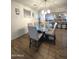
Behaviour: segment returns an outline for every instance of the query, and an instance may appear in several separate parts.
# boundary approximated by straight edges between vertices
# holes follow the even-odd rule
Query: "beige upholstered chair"
[[[31,25],[28,25],[28,34],[30,39],[30,43],[29,47],[36,46],[38,47],[39,45],[39,40],[41,39],[42,35],[43,34],[39,34],[36,29],[37,28]],[[33,46],[33,44],[34,44],[34,45]]]
[[[55,21],[54,28],[49,30],[46,32],[45,32],[47,36],[48,41],[49,40],[53,40],[53,41],[55,45],[55,38],[56,40],[55,33],[55,32],[57,24]]]

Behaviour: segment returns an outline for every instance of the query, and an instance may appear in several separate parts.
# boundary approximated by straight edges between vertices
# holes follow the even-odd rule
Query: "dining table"
[[[54,33],[53,35],[52,32],[53,28],[48,29],[50,28],[41,28],[37,30],[39,34],[40,33],[43,33],[43,38],[42,36],[43,40],[42,38],[43,43],[45,41],[49,42],[47,41],[51,41],[51,37],[54,37]],[[48,37],[51,36],[50,38]],[[50,36],[50,34],[51,34],[51,35]]]

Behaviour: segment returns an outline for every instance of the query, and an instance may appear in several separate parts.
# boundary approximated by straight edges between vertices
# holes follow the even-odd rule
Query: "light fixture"
[[[47,10],[47,13],[50,13],[50,10]]]
[[[44,10],[41,11],[41,13],[46,15],[47,13],[51,13],[50,12],[49,8],[47,11],[46,4],[47,0],[44,0],[45,4],[45,6]]]

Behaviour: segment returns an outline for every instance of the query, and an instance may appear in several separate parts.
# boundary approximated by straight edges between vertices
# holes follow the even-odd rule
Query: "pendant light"
[[[44,13],[46,16],[47,13],[51,13],[50,12],[49,8],[48,10],[46,6],[47,0],[44,0],[45,4],[45,6],[44,10],[41,11],[43,15]]]

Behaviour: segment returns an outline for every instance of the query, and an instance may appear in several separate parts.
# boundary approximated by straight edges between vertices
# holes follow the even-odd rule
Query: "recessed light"
[[[34,4],[32,5],[36,7],[38,5]]]

